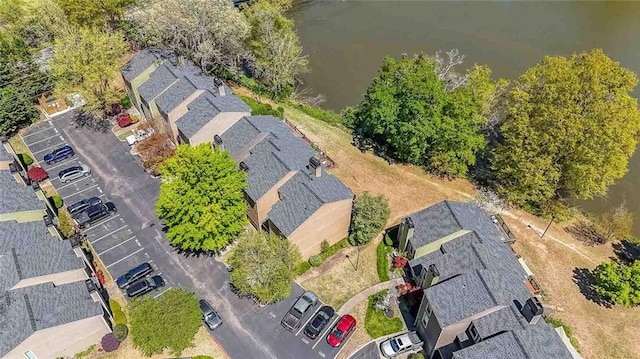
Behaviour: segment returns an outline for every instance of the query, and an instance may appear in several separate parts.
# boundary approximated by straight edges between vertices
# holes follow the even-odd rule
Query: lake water
[[[297,1],[288,15],[293,18],[313,72],[304,76],[305,84],[328,98],[324,107],[339,111],[348,106],[357,104],[369,83],[386,55],[397,56],[422,52],[432,54],[439,50],[459,49],[466,57],[466,65],[476,63],[489,65],[495,77],[515,78],[547,55],[567,55],[594,48],[602,48],[607,55],[633,71],[640,73],[640,2],[538,1],[487,2],[481,1],[347,1]],[[591,212],[598,213],[625,203],[636,215],[634,233],[640,236],[640,156],[637,152],[630,162],[630,171],[626,176],[611,187],[607,197],[578,202],[581,207]],[[640,88],[633,95],[640,97]]]

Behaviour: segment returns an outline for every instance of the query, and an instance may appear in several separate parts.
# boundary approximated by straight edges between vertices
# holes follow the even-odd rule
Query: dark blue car
[[[56,162],[66,159],[75,155],[75,153],[72,147],[68,145],[66,145],[60,148],[59,148],[44,156],[44,161],[50,165]]]
[[[143,263],[131,269],[127,272],[116,279],[116,283],[121,289],[127,286],[131,283],[153,272],[153,269],[149,263]]]

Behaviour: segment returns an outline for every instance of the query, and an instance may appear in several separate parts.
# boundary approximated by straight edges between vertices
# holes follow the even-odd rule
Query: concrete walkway
[[[353,310],[354,307],[360,303],[365,300],[371,295],[385,289],[389,289],[394,287],[405,282],[401,276],[400,278],[396,278],[383,283],[379,283],[362,291],[351,298],[345,303],[342,306],[338,311],[338,315],[343,315],[348,313]]]

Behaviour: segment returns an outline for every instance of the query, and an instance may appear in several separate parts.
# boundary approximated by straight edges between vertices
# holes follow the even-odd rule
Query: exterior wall
[[[4,356],[3,359],[25,359],[24,352],[31,351],[40,359],[47,359],[61,357],[72,357],[77,353],[82,351],[93,344],[98,344],[103,336],[111,331],[102,316],[96,316],[58,326],[45,329],[36,332]]]
[[[331,245],[348,236],[352,207],[352,198],[340,201],[325,204],[321,207],[294,231],[288,238],[293,243],[299,247],[304,260],[313,255],[319,253],[321,249],[321,243],[325,240]]]
[[[435,348],[436,349],[447,345],[453,343],[457,335],[465,332],[473,320],[480,318],[497,310],[504,308],[506,306],[496,306],[487,310],[450,325],[444,328],[443,329],[436,343]]]
[[[83,268],[75,270],[45,275],[36,277],[28,278],[22,280],[12,287],[11,289],[21,288],[44,283],[53,282],[54,285],[58,285],[68,283],[79,281],[83,281],[89,278],[86,272]]]
[[[426,327],[423,322],[423,317],[425,316],[426,302],[427,304],[426,296],[423,296],[423,299],[421,303],[420,308],[416,317],[416,328],[418,333],[423,340],[424,344],[424,348],[429,358],[431,358],[437,346],[436,345],[441,334],[442,330],[436,317],[432,312],[427,321]]]
[[[267,219],[269,211],[272,209],[273,205],[279,201],[279,197],[278,192],[279,188],[283,185],[292,177],[298,172],[296,171],[290,171],[282,178],[264,195],[256,202],[255,211],[256,209],[256,222],[258,227]]]
[[[434,251],[439,250],[442,245],[443,244],[448,242],[463,235],[472,232],[468,230],[460,230],[447,236],[441,238],[435,241],[424,246],[415,249],[415,255],[411,259],[420,257],[430,253]]]
[[[36,210],[17,212],[0,214],[0,222],[5,221],[9,221],[13,220],[19,222],[19,223],[30,222],[38,220],[42,220],[43,216],[47,213],[45,209],[38,209]]]
[[[194,135],[189,138],[189,143],[193,146],[203,143],[211,142],[214,135],[223,133],[242,118],[242,117],[251,115],[249,112],[222,112],[217,115],[204,126]]]
[[[177,144],[178,130],[176,124],[177,120],[181,117],[188,112],[188,104],[190,103],[204,92],[204,90],[197,90],[193,93],[175,108],[168,113],[167,116],[162,116],[165,121],[165,128],[170,135],[172,140]]]
[[[160,66],[161,62],[157,60],[157,62],[153,64],[145,70],[135,78],[131,80],[129,84],[130,88],[128,88],[128,93],[130,90],[130,97],[134,105],[142,114],[141,103],[141,99],[138,91],[138,87],[149,79],[150,75],[156,68]]]
[[[260,229],[260,223],[258,218],[258,214],[257,205],[256,206],[250,207],[247,211],[247,215],[250,222],[253,226],[256,229]]]

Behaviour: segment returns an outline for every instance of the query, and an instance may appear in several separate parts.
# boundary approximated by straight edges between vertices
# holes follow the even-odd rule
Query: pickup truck
[[[317,295],[312,292],[307,291],[300,297],[285,315],[281,321],[281,325],[286,329],[292,332],[299,328],[300,325],[305,314],[317,303],[318,299]]]
[[[423,343],[415,332],[406,332],[388,339],[384,341],[380,344],[380,349],[382,353],[385,358],[391,358],[405,353],[414,352],[422,349]]]

